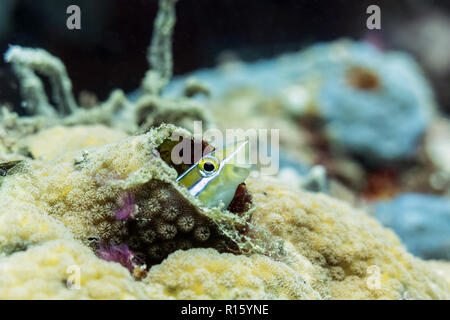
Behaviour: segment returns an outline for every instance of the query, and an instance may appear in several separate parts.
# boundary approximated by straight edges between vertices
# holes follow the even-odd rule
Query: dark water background
[[[174,43],[175,74],[183,74],[199,68],[213,66],[222,58],[232,55],[248,61],[271,57],[286,51],[297,50],[318,41],[326,41],[344,37],[356,39],[371,38],[388,48],[408,50],[408,41],[398,41],[393,32],[422,17],[437,12],[449,17],[450,1],[432,1],[412,0],[388,1],[338,0],[332,1],[302,0],[182,0],[177,5],[178,20],[175,28]],[[62,59],[73,82],[76,98],[81,90],[95,92],[100,100],[104,100],[112,89],[119,88],[129,91],[137,88],[147,68],[146,50],[150,41],[157,4],[155,0],[0,0],[0,50],[3,54],[10,44],[44,48]],[[0,65],[0,102],[11,102],[18,112],[20,99],[17,83],[8,66],[1,60]],[[428,76],[432,81],[443,109],[450,111],[450,91],[442,82],[449,83],[450,73],[436,75],[428,71]],[[366,8],[371,4],[380,5],[382,13],[382,31],[369,31],[366,27]],[[71,4],[80,5],[82,16],[82,30],[71,30],[66,29],[66,7]]]

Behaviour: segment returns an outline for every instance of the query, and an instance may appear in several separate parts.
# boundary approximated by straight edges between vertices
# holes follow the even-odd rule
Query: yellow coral
[[[316,275],[311,285],[323,296],[328,296],[335,299],[402,299],[407,298],[430,299],[449,299],[450,286],[424,262],[408,253],[395,234],[384,228],[376,221],[363,212],[353,209],[345,203],[328,197],[324,195],[290,190],[274,180],[249,180],[249,186],[259,207],[254,216],[255,223],[265,226],[274,237],[280,237],[289,245],[287,249],[288,255],[302,256],[313,264]],[[293,261],[290,266],[296,270],[297,263]]]
[[[274,261],[267,257],[259,255],[253,255],[249,257],[230,254],[220,254],[212,249],[192,249],[188,251],[178,251],[172,254],[162,263],[152,268],[148,277],[145,281],[149,283],[164,286],[167,297],[179,299],[319,299],[321,295],[314,291],[300,273],[296,272],[290,267],[283,263]]]
[[[22,252],[18,252],[8,257],[0,258],[0,299],[122,299],[165,298],[158,286],[146,287],[145,283],[134,281],[129,272],[119,264],[101,260],[95,256],[93,252],[76,241],[62,240],[46,242]]]
[[[446,279],[447,282],[450,286],[450,262],[448,261],[428,261],[427,264],[428,266],[434,270],[435,270],[435,272],[441,276]]]
[[[75,135],[73,144],[68,144],[67,151],[58,158],[40,163],[33,172],[12,178],[4,182],[5,189],[12,185],[16,185],[24,179],[29,180],[29,184],[21,189],[17,188],[17,193],[27,193],[32,185],[36,190],[35,199],[36,205],[61,221],[70,228],[76,238],[84,240],[101,232],[108,237],[113,234],[120,236],[119,231],[122,227],[122,223],[114,219],[113,214],[114,208],[121,190],[126,189],[127,178],[142,174],[143,183],[148,181],[155,174],[155,170],[149,170],[152,166],[156,167],[154,162],[155,156],[152,152],[152,145],[148,143],[149,136],[145,135],[126,139],[117,144],[106,145],[99,148],[70,151],[74,145],[82,146],[89,142],[88,137],[97,137],[99,127],[95,127],[85,136]],[[44,157],[52,159],[58,152],[51,147],[42,150]],[[47,134],[36,138],[35,145],[41,145]],[[165,174],[170,176],[170,172],[165,172],[163,168],[159,168],[158,174]],[[76,132],[81,132],[82,128],[76,128]],[[70,142],[70,137],[65,135]]]
[[[64,153],[69,151],[99,146],[118,141],[128,136],[119,130],[115,129],[111,129],[102,125],[87,125],[83,126],[79,126],[71,127],[58,126],[43,130],[27,139],[28,140],[27,144],[34,157],[43,159],[44,160],[51,160]]]
[[[276,180],[249,179],[248,184],[257,207],[251,222],[265,229],[274,243],[280,239],[284,241],[284,255],[277,256],[277,260],[263,255],[236,255],[219,253],[213,249],[192,249],[173,253],[160,264],[152,267],[147,276],[140,281],[135,280],[126,268],[117,263],[103,261],[96,256],[93,251],[80,241],[95,231],[114,233],[115,228],[103,215],[110,214],[116,186],[126,190],[144,184],[154,175],[174,177],[174,170],[158,165],[158,171],[151,169],[155,164],[150,156],[158,141],[149,143],[150,134],[127,138],[119,143],[91,149],[84,155],[81,150],[67,152],[56,159],[24,165],[21,171],[5,178],[0,189],[0,273],[0,299],[20,298],[115,299],[163,299],[174,298],[243,299],[247,298],[262,299],[372,299],[381,298],[404,299],[413,298],[436,299],[449,299],[450,285],[445,279],[448,274],[442,266],[438,268],[408,254],[396,236],[363,212],[354,209],[342,202],[323,195],[293,190]],[[71,275],[70,266],[79,267],[81,281],[79,290],[66,284]],[[79,162],[75,161],[80,154],[83,158]],[[250,232],[249,237],[259,236]]]

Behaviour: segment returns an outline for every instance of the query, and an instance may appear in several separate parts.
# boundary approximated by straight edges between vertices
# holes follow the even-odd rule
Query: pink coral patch
[[[143,264],[139,257],[135,253],[129,249],[127,244],[113,245],[107,245],[103,243],[99,244],[98,254],[101,259],[108,261],[115,262],[119,263],[130,271],[132,274],[136,266]]]
[[[135,213],[136,207],[136,203],[134,195],[128,190],[123,194],[121,199],[122,201],[122,208],[121,208],[115,212],[115,219],[118,220],[126,220],[131,217]]]

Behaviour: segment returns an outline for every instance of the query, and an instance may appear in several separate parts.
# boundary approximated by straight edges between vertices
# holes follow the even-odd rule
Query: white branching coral
[[[24,48],[19,46],[11,46],[5,55],[6,62],[12,63],[14,70],[20,81],[22,93],[25,100],[25,104],[30,111],[42,115],[55,115],[55,110],[50,104],[46,95],[42,81],[36,74],[36,71],[48,78],[51,84],[53,99],[55,101],[57,109],[60,115],[64,115],[74,113],[78,108],[72,93],[72,84],[65,67],[61,60],[53,56],[43,49]]]
[[[129,134],[134,134],[148,131],[153,126],[158,126],[164,123],[171,123],[192,131],[192,122],[196,120],[202,120],[208,128],[213,126],[213,119],[208,108],[197,102],[186,97],[175,99],[162,98],[160,94],[172,76],[173,65],[171,48],[172,44],[172,34],[176,19],[175,12],[175,5],[178,0],[160,0],[158,13],[155,22],[153,36],[149,46],[147,56],[151,68],[143,79],[137,102],[130,101],[121,89],[113,90],[106,101],[89,109],[85,109],[78,106],[72,92],[72,84],[62,61],[43,49],[26,48],[15,45],[10,47],[5,56],[5,61],[10,63],[19,81],[23,100],[22,105],[32,117],[32,121],[37,121],[41,118],[45,118],[45,127],[60,125],[66,126],[100,124],[119,129]],[[42,77],[48,78],[51,86],[52,94],[51,98],[47,95]]]
[[[173,30],[176,20],[175,9],[175,5],[178,0],[160,0],[158,13],[154,23],[154,32],[152,38],[151,44],[148,50],[147,58],[151,68],[151,70],[147,72],[142,84],[142,90],[145,92],[156,95],[160,93],[167,84],[172,76],[173,63],[172,56],[172,36]]]

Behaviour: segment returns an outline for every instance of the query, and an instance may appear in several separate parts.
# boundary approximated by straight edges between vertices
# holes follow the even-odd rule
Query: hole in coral
[[[128,269],[137,280],[143,273],[143,269],[147,270],[152,266],[160,263],[170,254],[178,250],[187,250],[193,248],[213,248],[221,252],[238,252],[237,248],[218,228],[210,219],[200,213],[197,208],[186,199],[169,183],[157,180],[152,180],[133,192],[134,202],[139,209],[136,213],[121,221],[122,226],[121,237],[116,237],[118,232],[114,233],[113,238],[102,237],[94,247],[97,254],[102,259],[119,263]]]
[[[132,207],[136,206],[138,210],[132,214],[124,215],[124,219],[113,221],[120,224],[120,230],[112,233],[112,237],[104,237],[105,232],[100,233],[100,240],[96,242],[94,237],[90,237],[95,250],[101,259],[119,263],[126,267],[137,280],[152,266],[160,263],[170,254],[178,250],[187,250],[193,248],[213,248],[220,252],[241,253],[238,245],[223,233],[215,223],[203,214],[171,184],[158,180],[152,180],[135,189],[129,190]],[[251,206],[252,198],[244,182],[237,189],[228,210],[238,214],[246,212]],[[157,149],[162,160],[175,169],[180,174],[190,168],[192,164],[175,164],[172,160],[172,150],[182,140],[176,141],[167,138]],[[189,143],[191,152],[190,159],[193,164],[198,161],[193,154],[196,142],[192,139],[184,139],[185,143]],[[206,142],[201,141],[202,152],[210,153],[213,149]],[[249,231],[243,226],[235,226],[238,233],[243,236]],[[206,161],[206,170],[215,169],[209,167]]]
[[[252,197],[250,193],[247,188],[245,183],[241,183],[237,188],[234,196],[227,209],[231,212],[236,213],[243,213],[247,211],[251,208],[252,204]]]
[[[193,164],[199,160],[194,154],[196,140],[193,139],[189,140],[180,138],[178,141],[172,141],[171,139],[167,139],[159,146],[158,151],[163,161],[176,170],[178,174],[181,174],[190,168]],[[242,213],[250,209],[252,205],[252,198],[244,182],[237,187],[233,200],[232,200],[227,209],[233,213]],[[179,143],[191,143],[190,148],[186,148],[186,150],[191,150],[190,164],[184,164],[184,163],[177,165],[172,160],[172,150]],[[203,155],[211,153],[215,149],[209,145],[204,141],[202,141],[202,151]],[[213,172],[216,168],[215,163],[205,162],[203,168],[206,172]],[[184,148],[180,148],[182,152]],[[183,157],[182,153],[179,157]]]
[[[205,141],[200,141],[192,139],[188,139],[180,137],[178,141],[174,141],[169,138],[164,141],[157,149],[160,155],[162,160],[167,164],[176,170],[178,174],[181,174],[187,170],[203,156],[211,152],[215,149]],[[176,146],[181,151],[173,156],[179,157],[177,160],[182,160],[180,164],[176,164],[172,156],[172,151]],[[191,152],[190,156],[183,154],[183,150],[190,150]],[[201,147],[202,152],[198,155],[195,154],[195,151]]]

